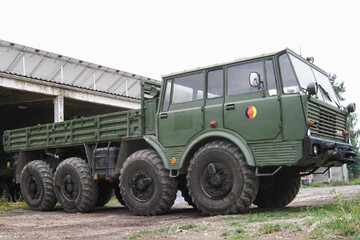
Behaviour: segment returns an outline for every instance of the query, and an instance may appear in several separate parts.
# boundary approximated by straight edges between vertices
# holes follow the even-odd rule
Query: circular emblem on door
[[[246,117],[250,119],[254,119],[255,118],[257,114],[257,110],[255,106],[249,106],[246,110],[245,115],[246,113]]]

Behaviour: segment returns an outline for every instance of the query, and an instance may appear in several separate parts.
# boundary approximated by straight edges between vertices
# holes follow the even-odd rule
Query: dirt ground
[[[107,206],[96,209],[90,213],[82,214],[77,213],[73,214],[67,213],[58,206],[54,211],[48,212],[39,212],[27,210],[14,210],[0,213],[0,239],[98,239],[120,239],[132,236],[144,230],[150,230],[150,234],[141,235],[142,238],[148,238],[191,239],[195,238],[200,239],[227,238],[221,234],[228,229],[226,224],[222,223],[219,216],[205,216],[185,203],[181,197],[178,197],[170,212],[166,215],[150,217],[135,216],[127,209],[119,204],[114,206]],[[308,207],[324,204],[335,197],[334,191],[346,197],[350,197],[360,193],[360,185],[355,186],[336,187],[318,188],[301,188],[300,192],[296,198],[287,208]],[[197,230],[191,229],[180,229],[154,234],[155,230],[186,225],[187,224],[192,224],[197,226]],[[287,236],[262,235],[260,238],[283,238],[294,237],[302,238],[302,236],[295,235]],[[254,205],[249,214],[255,214],[256,207]],[[305,219],[294,219],[293,222],[300,222]],[[246,228],[252,227],[256,231],[256,222],[253,226],[246,226]],[[263,211],[276,211],[276,209],[269,209]]]

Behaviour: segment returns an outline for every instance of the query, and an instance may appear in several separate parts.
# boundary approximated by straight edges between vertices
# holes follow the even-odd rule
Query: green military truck
[[[154,215],[166,213],[172,206],[179,189],[188,203],[206,214],[226,214],[246,212],[253,203],[260,207],[281,207],[291,202],[298,193],[300,184],[300,172],[312,172],[321,167],[341,166],[345,163],[353,163],[355,154],[349,142],[348,127],[349,114],[355,110],[355,104],[350,104],[347,108],[341,107],[327,74],[309,61],[288,49],[278,52],[164,76],[161,87],[157,82],[143,81],[141,87],[141,109],[114,113],[5,131],[3,137],[4,151],[16,153],[16,182],[20,184],[23,197],[32,210],[51,210],[58,200],[67,212],[88,212],[95,206],[107,204],[114,188],[118,200],[137,215]]]

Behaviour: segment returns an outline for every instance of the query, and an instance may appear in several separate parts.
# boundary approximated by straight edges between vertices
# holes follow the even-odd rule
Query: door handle
[[[160,113],[160,119],[167,119],[168,115],[167,113]]]
[[[225,109],[228,111],[234,110],[235,108],[235,104],[229,104],[227,105],[226,105]]]

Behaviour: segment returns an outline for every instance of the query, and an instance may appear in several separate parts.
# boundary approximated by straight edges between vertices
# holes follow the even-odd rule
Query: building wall
[[[342,167],[334,167],[330,168],[330,170],[324,173],[321,173],[327,169],[325,168],[321,168],[314,173],[312,178],[312,182],[315,183],[328,183],[336,181],[345,182],[349,182],[349,178],[347,166],[345,163]]]

